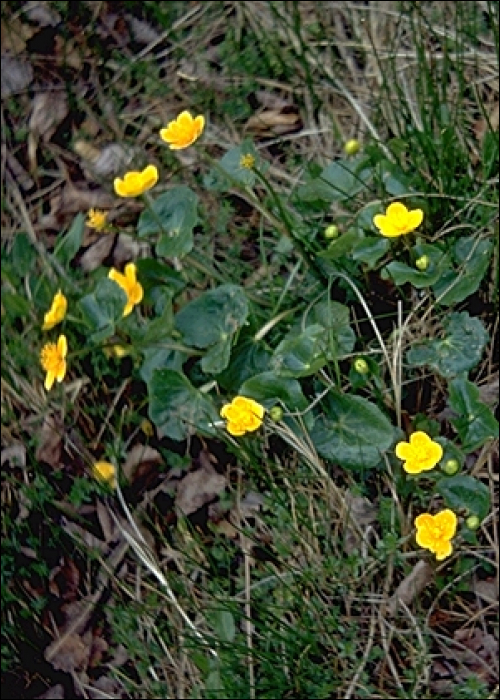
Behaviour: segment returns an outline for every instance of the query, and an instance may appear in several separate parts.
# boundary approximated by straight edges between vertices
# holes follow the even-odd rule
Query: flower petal
[[[453,549],[452,543],[449,541],[444,541],[439,543],[439,547],[435,549],[436,559],[440,561],[448,557],[452,553]]]
[[[408,212],[408,229],[412,231],[416,229],[422,223],[424,215],[423,211],[420,209],[416,209]]]
[[[456,533],[457,523],[457,517],[455,513],[449,509],[446,509],[435,515],[434,519],[435,525],[439,527],[442,533],[442,537],[445,539],[450,539],[454,537]]]
[[[413,456],[414,452],[411,445],[406,442],[399,442],[395,448],[395,453],[398,458],[404,460],[410,459]]]

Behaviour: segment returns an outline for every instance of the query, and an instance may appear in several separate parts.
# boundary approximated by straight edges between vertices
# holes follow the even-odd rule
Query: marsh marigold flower
[[[113,268],[109,271],[108,277],[119,285],[123,289],[127,296],[127,300],[123,315],[124,317],[130,314],[134,307],[136,305],[140,303],[143,297],[143,289],[141,285],[137,280],[136,273],[136,267],[134,263],[129,263],[125,266],[124,275]]]
[[[42,326],[42,330],[50,330],[64,319],[67,309],[67,300],[60,290],[54,295],[54,297],[49,311],[44,314],[44,322]]]
[[[123,178],[115,178],[114,183],[115,193],[122,197],[136,197],[151,189],[158,182],[158,169],[153,165],[149,165],[142,171],[130,171],[125,174]]]
[[[102,231],[107,227],[107,221],[108,213],[97,209],[90,209],[88,213],[88,217],[86,221],[87,226],[98,231]]]
[[[40,359],[42,367],[46,373],[44,385],[46,390],[50,390],[52,388],[54,381],[61,382],[65,376],[67,368],[66,364],[67,346],[67,340],[64,335],[60,335],[58,339],[57,344],[53,343],[48,343],[41,349]]]
[[[99,461],[93,464],[92,471],[93,475],[96,480],[115,488],[117,484],[116,475],[116,470],[113,464],[109,462],[103,461]]]
[[[417,529],[416,540],[417,544],[422,547],[429,550],[435,554],[437,560],[443,560],[451,554],[453,548],[450,540],[455,536],[457,524],[457,518],[454,512],[447,508],[434,516],[428,513],[424,513],[418,516],[415,520],[415,525]]]
[[[186,148],[193,144],[200,136],[204,128],[205,120],[202,114],[194,117],[187,111],[183,111],[176,119],[168,123],[166,127],[161,129],[159,133],[162,140],[169,145],[171,150],[181,150]]]
[[[416,431],[410,437],[408,442],[400,442],[396,445],[395,454],[399,459],[404,460],[403,467],[406,472],[412,474],[416,474],[433,469],[443,456],[443,449],[440,444],[434,441],[425,433],[421,431]]]
[[[241,396],[236,396],[231,403],[223,406],[220,412],[221,417],[227,420],[227,429],[230,434],[234,436],[240,436],[248,432],[256,431],[262,425],[264,414],[264,407],[255,401],[251,399]]]
[[[422,223],[423,217],[423,211],[420,209],[408,210],[405,205],[399,202],[393,202],[388,206],[385,214],[374,215],[373,222],[383,236],[390,237],[398,237],[412,232]]]

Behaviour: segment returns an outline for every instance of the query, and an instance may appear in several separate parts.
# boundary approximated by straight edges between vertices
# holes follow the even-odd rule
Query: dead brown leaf
[[[102,263],[109,255],[113,247],[115,239],[114,235],[107,234],[100,237],[84,252],[79,261],[80,267],[86,272],[90,272],[101,267]]]
[[[81,670],[86,667],[90,651],[88,646],[80,635],[76,633],[70,633],[61,638],[56,639],[45,648],[45,659],[50,662],[55,669],[70,673],[76,670]]]
[[[208,460],[204,460],[201,467],[195,471],[188,473],[181,481],[178,486],[175,504],[177,508],[182,514],[187,515],[192,514],[204,505],[208,503],[218,496],[226,488],[226,477],[218,473]]]
[[[29,86],[32,80],[34,75],[32,66],[27,62],[8,53],[1,52],[1,98],[5,99],[13,94],[21,92]]]
[[[61,468],[61,459],[63,444],[64,426],[61,417],[53,414],[47,414],[44,419],[41,430],[38,437],[38,446],[36,452],[36,460],[45,462],[55,469]]]
[[[31,172],[35,172],[37,168],[36,152],[40,141],[47,143],[52,137],[58,127],[68,114],[69,108],[67,97],[65,91],[54,91],[39,92],[34,96],[32,110],[29,122],[29,126],[30,132],[28,138],[28,159]]]
[[[91,208],[108,210],[112,208],[116,201],[112,195],[104,190],[99,189],[91,190],[87,188],[79,188],[71,183],[66,183],[60,191],[51,198],[50,203],[50,213],[41,217],[37,223],[37,230],[55,229],[58,230],[67,223],[68,219],[80,212],[86,212]]]
[[[351,554],[354,550],[359,548],[363,540],[362,533],[375,522],[377,514],[377,506],[364,497],[354,496],[350,491],[346,491],[344,498],[345,507],[347,512],[347,518],[345,534],[344,548],[347,554]]]
[[[64,700],[65,696],[65,692],[64,687],[60,684],[49,688],[46,692],[41,695],[37,696],[36,700]]]
[[[249,118],[245,126],[245,130],[261,137],[271,137],[299,131],[304,126],[295,106],[285,106],[280,109],[271,109],[263,110]]]
[[[434,579],[434,573],[430,564],[423,560],[420,560],[411,571],[399,585],[388,603],[387,611],[390,616],[395,616],[401,603],[403,603],[408,606]]]
[[[137,444],[130,450],[122,467],[122,472],[128,481],[132,481],[135,475],[140,470],[148,469],[163,462],[163,459],[160,453],[155,449],[147,445]]]

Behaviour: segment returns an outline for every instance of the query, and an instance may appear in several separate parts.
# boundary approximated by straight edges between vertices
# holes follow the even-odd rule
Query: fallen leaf
[[[80,267],[86,272],[90,272],[99,268],[103,262],[109,255],[113,247],[115,240],[115,236],[113,235],[107,234],[99,237],[81,256],[79,262]]]
[[[55,469],[61,468],[61,458],[63,443],[64,426],[61,417],[56,417],[52,414],[47,414],[44,419],[41,430],[38,437],[38,445],[35,455],[37,460],[48,464]]]
[[[66,92],[60,91],[52,91],[40,92],[35,95],[31,114],[29,121],[29,126],[30,132],[28,138],[28,159],[30,167],[30,171],[34,172],[37,168],[36,152],[40,141],[46,143],[51,139],[58,127],[68,114],[69,108]]]
[[[197,471],[190,472],[182,479],[178,486],[175,504],[178,510],[185,515],[190,515],[207,503],[208,503],[218,496],[226,488],[226,477],[217,472],[207,459]]]
[[[89,649],[79,634],[71,633],[66,635],[61,639],[56,639],[48,645],[44,652],[46,660],[50,662],[55,669],[71,673],[77,670],[81,670],[86,667],[89,655]]]
[[[293,105],[279,109],[264,110],[250,117],[245,125],[245,129],[257,136],[266,137],[270,137],[300,131],[304,125],[297,110]]]
[[[163,459],[160,453],[155,449],[147,445],[136,444],[129,452],[125,461],[122,466],[122,471],[127,480],[132,480],[134,475],[139,468],[145,466],[157,465],[163,462]]]
[[[430,564],[423,560],[419,560],[410,572],[399,585],[388,603],[387,610],[388,614],[392,616],[396,615],[401,602],[408,606],[425,588],[434,578],[434,573]]]
[[[104,178],[110,178],[121,174],[128,169],[136,153],[134,149],[118,143],[112,143],[107,145],[102,148],[98,148],[94,145],[82,140],[77,140],[73,147],[75,152],[81,157],[84,166],[89,171],[85,173],[95,180],[100,181]]]
[[[11,55],[7,53],[2,52],[1,57],[1,98],[4,99],[14,94],[24,91],[30,84],[33,78],[33,69],[31,65],[20,58]]]
[[[488,603],[494,603],[498,602],[499,598],[499,591],[497,581],[492,577],[489,578],[484,580],[479,580],[474,582],[473,587],[474,592],[482,599]]]
[[[359,549],[363,541],[363,533],[375,522],[377,514],[377,506],[373,504],[366,498],[352,495],[351,491],[346,491],[344,498],[347,520],[344,541],[344,548],[347,554],[351,554],[354,550]]]

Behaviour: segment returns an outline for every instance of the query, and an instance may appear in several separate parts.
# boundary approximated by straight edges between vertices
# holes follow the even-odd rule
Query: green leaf
[[[434,369],[443,377],[451,377],[470,370],[479,362],[489,338],[487,332],[479,319],[471,317],[468,312],[451,314],[443,320],[444,337],[425,341],[414,345],[407,353],[407,361],[410,366],[419,366],[426,365]]]
[[[154,234],[161,234],[157,247],[157,254],[166,257],[179,257],[188,253],[193,248],[193,230],[198,221],[197,209],[198,197],[191,189],[184,185],[179,185],[160,195],[153,203],[150,208],[145,209],[139,218],[137,232],[139,237],[144,237]]]
[[[210,619],[215,634],[221,642],[232,643],[236,635],[236,627],[234,617],[230,611],[222,609],[215,610],[210,613]]]
[[[348,200],[367,187],[372,175],[372,169],[363,167],[366,162],[366,156],[357,156],[359,157],[335,161],[323,169],[319,177],[314,178],[297,189],[297,197],[304,202],[311,202],[319,200],[331,203]]]
[[[454,476],[441,478],[437,483],[436,488],[443,498],[447,506],[454,511],[458,512],[464,510],[471,515],[476,515],[481,521],[488,515],[490,508],[490,496],[488,487],[483,483],[474,477],[467,475],[458,474]]]
[[[212,346],[201,361],[201,367],[204,373],[218,374],[227,368],[230,358],[232,343],[232,336],[227,336],[222,338],[219,342]]]
[[[247,337],[239,340],[238,344],[233,348],[229,366],[218,377],[218,382],[224,389],[235,392],[246,380],[269,369],[271,354],[266,348],[263,342],[259,341]]]
[[[221,420],[212,403],[206,395],[196,389],[185,376],[171,369],[155,369],[148,383],[149,407],[149,417],[156,427],[161,438],[165,436],[177,441],[181,441],[198,432],[210,435],[217,434],[212,423]]]
[[[17,233],[14,238],[11,252],[13,268],[16,274],[21,278],[26,277],[32,268],[36,260],[38,255],[27,234],[23,233]]]
[[[381,461],[383,453],[390,448],[394,440],[394,428],[378,407],[361,397],[338,394],[332,392],[322,404],[323,413],[317,417],[310,435],[312,442],[321,456],[347,469],[368,469],[374,467]]]
[[[32,308],[32,305],[23,295],[11,292],[2,291],[1,301],[2,299],[2,311],[4,310],[11,318],[28,317]]]
[[[143,350],[143,361],[139,371],[139,375],[147,385],[152,379],[154,370],[159,369],[169,369],[181,373],[186,356],[180,352],[167,346],[159,344],[160,345],[153,345]]]
[[[351,229],[329,244],[327,249],[318,253],[318,257],[329,260],[335,260],[347,255],[351,255],[357,244],[362,239],[363,235],[359,229]]]
[[[457,304],[476,292],[489,266],[492,253],[493,243],[488,240],[477,240],[477,237],[472,236],[457,241],[454,248],[454,256],[457,268],[446,273],[434,284],[433,291],[439,304],[443,306],[449,306]]]
[[[456,415],[451,421],[460,438],[464,451],[469,453],[479,448],[489,440],[498,437],[498,422],[488,407],[479,400],[479,390],[477,386],[463,377],[458,377],[449,383],[449,396],[448,405]]]
[[[184,343],[192,347],[201,348],[207,348],[236,333],[246,321],[248,313],[248,301],[242,288],[236,285],[227,284],[208,291],[188,304],[176,315],[175,324],[178,331],[182,334]]]
[[[300,383],[295,379],[276,376],[275,372],[267,371],[247,379],[239,388],[238,393],[253,399],[262,404],[265,408],[270,409],[276,402],[280,401],[288,411],[302,411],[306,410],[308,406],[308,402],[302,391]]]
[[[328,300],[319,302],[313,306],[308,317],[308,322],[319,324],[328,332],[325,335],[324,352],[329,360],[335,360],[352,352],[356,341],[356,336],[350,325],[350,311],[348,307],[338,302]]]
[[[256,176],[252,169],[241,166],[241,158],[248,155],[252,156],[255,160],[255,168],[261,169],[260,157],[251,140],[245,139],[240,145],[233,148],[228,151],[211,170],[204,179],[204,183],[207,189],[214,191],[224,191],[239,184],[245,187],[251,187],[255,184]]]
[[[81,247],[85,225],[85,218],[83,213],[77,214],[68,231],[57,243],[54,250],[54,255],[63,265],[67,266],[75,256]]]
[[[99,343],[113,334],[115,330],[115,325],[123,316],[123,312],[127,301],[127,297],[125,293],[117,283],[107,278],[103,278],[98,283],[93,293],[82,298],[79,303],[83,313],[84,318],[92,334],[91,338],[93,343]]]
[[[137,276],[146,293],[156,287],[169,289],[173,293],[177,293],[186,287],[186,283],[179,273],[168,265],[158,260],[150,258],[138,259],[136,263],[137,269]]]
[[[369,236],[355,242],[352,252],[353,259],[367,264],[369,269],[373,269],[382,256],[383,257],[390,247],[390,243],[387,238]]]
[[[325,328],[318,324],[314,324],[307,327],[302,333],[285,337],[276,348],[271,361],[271,368],[279,375],[285,377],[302,377],[312,375],[328,361],[325,354],[326,336]]]

